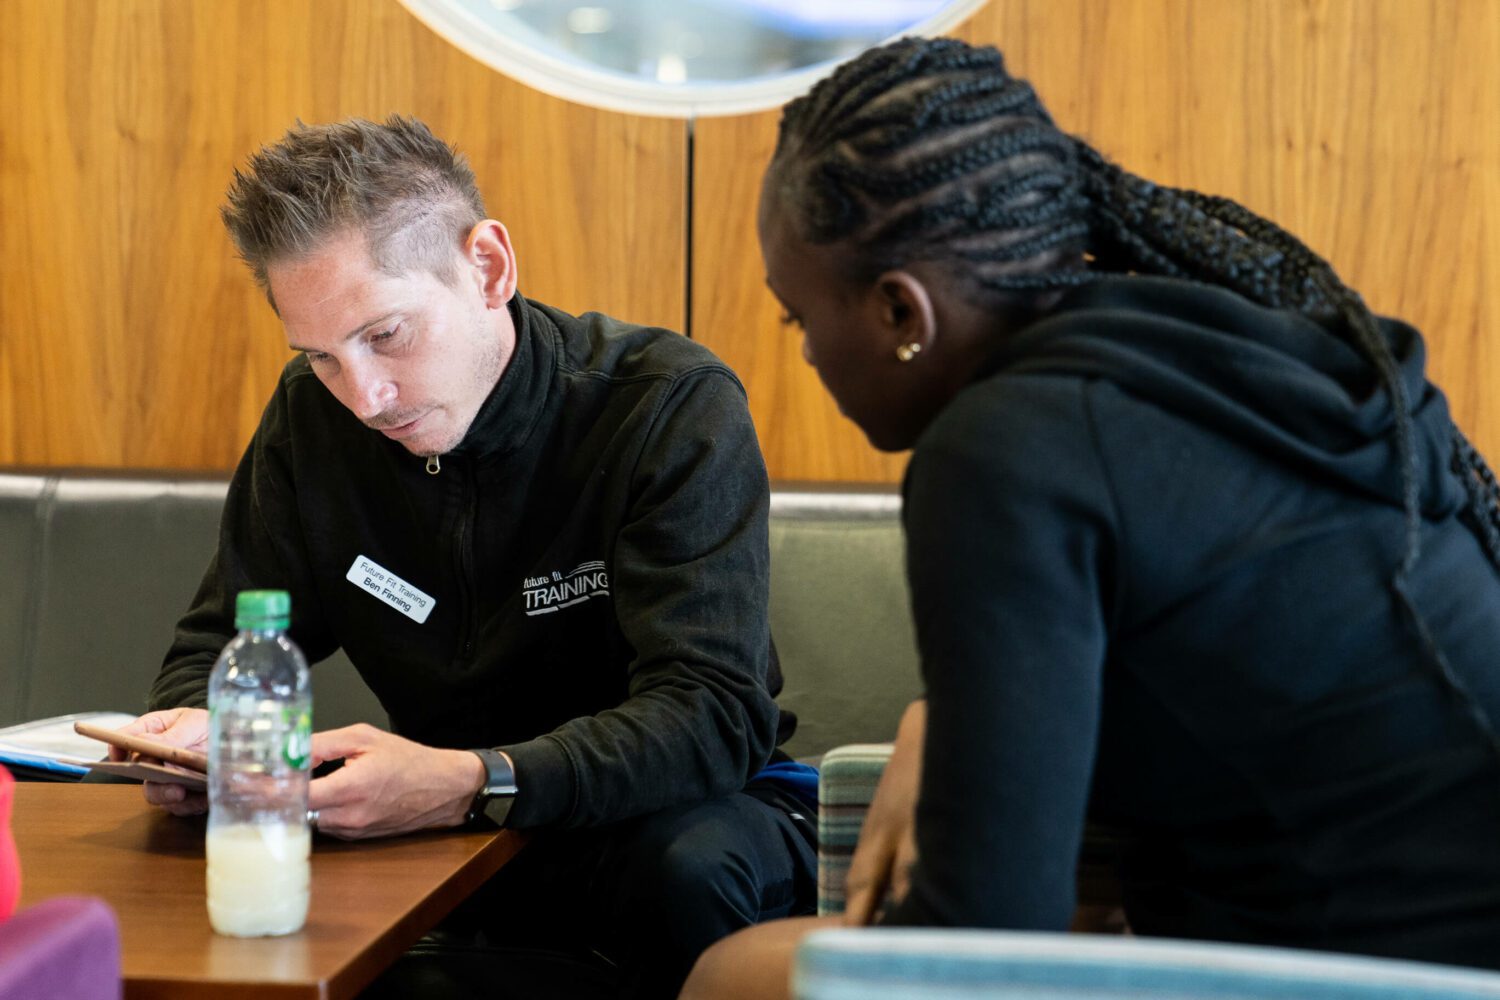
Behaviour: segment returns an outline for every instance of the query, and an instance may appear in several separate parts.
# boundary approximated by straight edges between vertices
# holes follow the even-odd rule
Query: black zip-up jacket
[[[233,602],[239,590],[274,586],[291,591],[294,638],[314,663],[342,647],[387,711],[395,733],[434,747],[500,747],[514,759],[521,785],[509,826],[594,826],[738,790],[767,761],[779,726],[768,627],[768,482],[742,387],[731,371],[701,346],[669,331],[628,325],[594,313],[579,318],[517,296],[512,305],[517,351],[460,445],[429,475],[425,460],[363,425],[324,388],[301,356],[288,364],[230,486],[218,548],[150,693],[152,708],[205,705],[208,675],[219,651],[233,635]]]

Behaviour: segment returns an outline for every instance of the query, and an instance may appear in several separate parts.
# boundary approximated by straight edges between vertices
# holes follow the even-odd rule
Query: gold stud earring
[[[920,353],[922,348],[920,343],[916,342],[900,345],[896,350],[896,355],[899,361],[904,363],[913,360],[916,355]]]

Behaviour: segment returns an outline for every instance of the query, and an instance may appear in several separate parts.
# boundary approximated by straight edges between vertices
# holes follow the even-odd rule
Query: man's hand
[[[859,837],[846,882],[847,901],[843,922],[846,926],[863,926],[872,923],[883,909],[904,897],[909,889],[911,869],[917,857],[914,829],[925,734],[926,702],[919,700],[908,706],[899,725],[894,751],[883,773]]]
[[[460,825],[485,778],[484,767],[478,756],[468,751],[428,747],[364,724],[314,734],[312,741],[313,765],[342,758],[345,765],[331,774],[312,781],[308,806],[319,813],[318,831],[343,839],[359,839],[393,835],[424,829]]]
[[[192,708],[177,708],[147,713],[119,730],[124,733],[145,736],[162,743],[206,753],[209,733],[209,719],[207,710]],[[185,816],[202,814],[208,810],[207,792],[187,788],[174,783],[146,781],[143,787],[145,800],[175,815]],[[119,761],[127,759],[129,752],[111,745],[108,759]]]

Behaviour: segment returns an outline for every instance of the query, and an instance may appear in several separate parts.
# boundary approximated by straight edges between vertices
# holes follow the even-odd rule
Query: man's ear
[[[932,349],[937,334],[935,312],[930,294],[922,280],[906,270],[890,270],[877,277],[874,288],[883,344],[894,356],[897,350],[915,348],[910,352],[913,356]]]
[[[516,259],[507,230],[499,221],[487,219],[476,224],[470,231],[464,243],[463,254],[466,262],[474,268],[474,274],[486,303],[491,309],[504,307],[515,294],[518,281]]]

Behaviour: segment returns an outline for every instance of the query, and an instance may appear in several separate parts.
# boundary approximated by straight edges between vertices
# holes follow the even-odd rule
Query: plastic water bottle
[[[287,934],[299,930],[305,922],[309,899],[310,839],[307,817],[312,708],[309,673],[305,657],[285,633],[290,619],[290,597],[284,590],[242,591],[236,599],[236,635],[219,657],[209,679],[209,814],[207,839],[207,901],[211,925],[218,933],[242,937]]]

